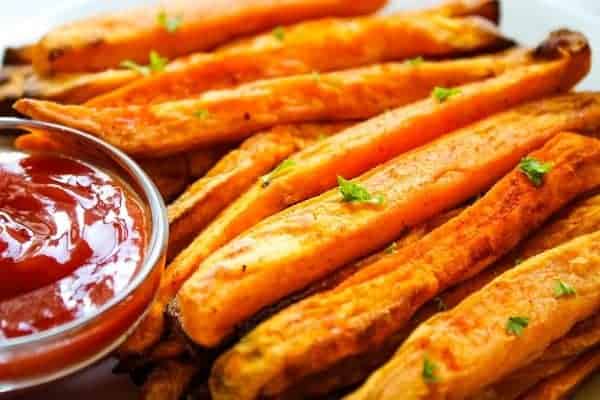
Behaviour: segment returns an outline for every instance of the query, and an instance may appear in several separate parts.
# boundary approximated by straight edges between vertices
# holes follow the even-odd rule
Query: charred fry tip
[[[589,53],[590,49],[589,43],[586,37],[582,33],[566,29],[560,29],[550,33],[548,37],[534,50],[534,56],[542,58],[553,59],[559,57],[565,53],[572,55],[578,54]]]

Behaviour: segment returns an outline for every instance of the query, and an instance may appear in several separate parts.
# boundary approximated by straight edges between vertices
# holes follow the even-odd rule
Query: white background
[[[503,16],[502,27],[506,34],[526,44],[534,45],[544,38],[548,31],[561,27],[566,27],[582,31],[590,39],[595,54],[600,54],[600,0],[503,0]],[[156,3],[148,0],[72,0],[68,1],[46,0],[0,0],[0,48],[33,42],[51,27],[63,22],[100,11],[112,10],[142,3]],[[86,400],[104,399],[121,400],[136,398],[135,389],[126,378],[111,376],[110,371],[111,365],[110,361],[86,371],[76,377],[67,379],[17,397],[21,399],[78,399],[84,396]],[[600,57],[594,59],[594,66],[590,75],[579,87],[583,89],[600,90]],[[577,400],[600,399],[600,377],[583,388],[576,397]],[[392,0],[388,10],[410,7],[422,7],[428,4],[436,4],[439,0]]]

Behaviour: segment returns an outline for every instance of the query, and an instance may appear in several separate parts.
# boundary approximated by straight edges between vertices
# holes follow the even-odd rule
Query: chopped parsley
[[[296,163],[294,160],[286,159],[279,164],[275,169],[268,174],[261,177],[261,186],[266,187],[270,184],[273,178],[288,170],[296,165]]]
[[[439,312],[446,311],[448,308],[446,304],[442,298],[438,296],[439,297],[435,297],[433,300],[436,305],[437,309]]]
[[[198,118],[204,120],[210,117],[210,112],[206,109],[200,109],[196,111],[194,111],[193,115]]]
[[[429,384],[434,383],[438,381],[438,378],[436,374],[436,370],[438,369],[437,365],[426,357],[425,358],[423,363],[422,376],[425,382]]]
[[[157,22],[169,33],[173,33],[177,31],[180,27],[183,21],[183,17],[181,15],[177,16],[168,16],[164,10],[157,15]]]
[[[405,63],[412,66],[417,66],[423,63],[424,61],[423,57],[421,56],[419,56],[414,58],[408,59],[405,60]]]
[[[392,242],[384,251],[385,254],[392,254],[396,252],[397,252],[398,247],[396,242]]]
[[[507,334],[511,334],[517,336],[522,336],[524,329],[528,326],[529,322],[529,318],[516,316],[514,317],[510,317],[507,322],[506,327]]]
[[[576,294],[576,290],[571,286],[563,281],[557,278],[554,289],[554,293],[556,297],[570,296]]]
[[[381,195],[373,195],[370,193],[365,188],[358,184],[345,179],[339,175],[337,178],[339,191],[342,196],[344,202],[360,202],[373,204],[378,205],[383,205],[385,198]]]
[[[438,101],[438,102],[442,103],[452,97],[460,94],[461,90],[457,88],[452,88],[438,87],[440,86],[433,88],[432,94]]]
[[[144,76],[148,76],[150,73],[163,71],[165,67],[168,62],[168,59],[160,56],[157,52],[153,50],[149,55],[149,65],[145,66],[139,64],[134,61],[130,60],[125,60],[120,63],[121,67],[135,71]]]
[[[150,52],[149,57],[149,67],[152,72],[158,72],[163,71],[168,62],[168,58],[160,56],[161,55],[154,50]]]
[[[285,29],[281,26],[277,26],[279,27],[274,28],[272,32],[272,35],[277,39],[282,42],[285,38]]]
[[[546,174],[551,171],[552,167],[552,163],[545,163],[538,160],[532,157],[525,157],[520,161],[519,166],[520,171],[525,174],[532,183],[537,187],[541,186],[543,183],[543,179]]]

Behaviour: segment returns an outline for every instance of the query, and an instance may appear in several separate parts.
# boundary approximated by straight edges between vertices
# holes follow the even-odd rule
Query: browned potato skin
[[[453,310],[439,314],[420,326],[401,347],[388,363],[369,378],[364,386],[346,399],[398,399],[399,393],[403,399],[463,399],[539,357],[548,345],[565,334],[576,322],[592,315],[600,306],[600,231],[573,240],[561,246],[529,259],[522,264],[500,276],[480,291],[469,297]],[[524,316],[531,319],[520,337],[506,332],[507,319],[513,316]],[[422,377],[423,365],[425,357],[437,364],[436,374],[440,379],[434,384],[427,384]],[[556,278],[568,282],[578,293],[574,296],[557,298],[553,293]]]
[[[548,378],[530,390],[530,391],[520,398],[520,400],[566,400],[583,380],[600,368],[600,349],[594,349],[584,354],[572,363],[566,368],[555,375]]]
[[[237,36],[251,34],[281,25],[308,19],[329,16],[353,16],[371,13],[385,4],[385,0],[365,0],[349,2],[345,0],[214,0],[210,1],[173,0],[158,5],[83,19],[52,30],[39,41],[32,52],[32,61],[35,68],[41,75],[62,72],[95,72],[116,67],[125,59],[130,59],[142,64],[147,62],[149,52],[154,50],[170,59],[197,51],[208,50]],[[162,11],[171,17],[182,16],[182,24],[176,32],[170,33],[158,23],[157,18]]]
[[[284,28],[284,39],[279,39],[270,32],[234,43],[209,54],[201,53],[177,60],[166,68],[165,72],[140,79],[129,85],[91,100],[87,105],[94,107],[116,107],[157,103],[188,98],[209,90],[228,88],[256,80],[317,72],[327,72],[420,56],[425,57],[447,57],[504,49],[513,43],[502,37],[495,27],[477,18],[452,19],[436,13],[416,17],[409,12],[387,16],[373,16],[351,19],[327,19],[305,22]]]
[[[188,99],[145,106],[97,109],[85,106],[71,106],[36,100],[24,99],[17,102],[15,106],[18,111],[39,119],[60,123],[92,133],[133,155],[156,157],[220,143],[240,140],[255,132],[275,125],[316,121],[336,121],[366,119],[389,109],[410,103],[427,97],[435,86],[451,87],[496,76],[517,66],[533,64],[541,68],[545,61],[520,49],[503,54],[448,61],[424,62],[416,66],[405,63],[390,63],[319,75],[310,74],[253,82],[231,89],[207,92]],[[583,67],[585,65],[585,45],[575,52]],[[570,64],[568,55],[559,59],[557,69],[565,68]],[[204,110],[207,116],[197,117],[198,110]],[[563,77],[562,72],[557,72],[555,77]]]
[[[287,398],[286,390],[304,376],[324,370],[343,359],[358,354],[369,352],[401,329],[418,307],[444,289],[482,270],[509,250],[553,213],[577,195],[600,185],[600,141],[571,134],[564,134],[552,139],[544,148],[532,155],[541,160],[552,160],[554,168],[547,176],[543,187],[537,188],[517,169],[502,179],[491,191],[460,215],[437,229],[415,244],[379,260],[358,273],[368,270],[383,271],[388,273],[372,275],[372,279],[350,286],[340,285],[333,290],[313,297],[292,306],[261,325],[217,361],[213,369],[211,390],[215,399],[276,397]],[[444,170],[467,172],[468,168],[455,166]],[[287,339],[283,342],[279,341],[280,336]],[[456,147],[466,149],[464,144]]]
[[[155,369],[153,370],[148,379],[142,387],[139,400],[179,400],[186,388],[190,383],[197,369],[193,364],[170,360],[162,363]]]
[[[167,260],[171,259],[192,241],[191,240],[222,210],[232,201],[238,197],[262,175],[266,174],[291,154],[316,141],[347,128],[350,124],[341,123],[337,124],[313,124],[278,126],[268,131],[254,135],[224,157],[202,178],[192,185],[167,208],[170,227],[170,233]]]

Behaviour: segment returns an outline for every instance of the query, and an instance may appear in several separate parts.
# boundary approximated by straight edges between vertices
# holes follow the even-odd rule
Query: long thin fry
[[[335,185],[337,174],[351,178],[395,156],[425,143],[448,132],[515,105],[571,86],[578,76],[584,74],[589,64],[589,52],[572,41],[570,46],[552,51],[549,46],[541,46],[537,56],[552,57],[551,54],[565,56],[570,48],[574,57],[558,62],[518,69],[494,79],[462,87],[460,95],[443,103],[430,99],[387,113],[313,145],[291,157],[295,168],[289,168],[266,187],[257,184],[227,209],[196,238],[167,268],[157,300],[141,329],[138,338],[143,336],[148,346],[161,336],[163,308],[208,255],[260,221],[293,204],[321,193]],[[578,100],[568,98],[550,101],[501,116],[490,122],[490,126],[502,126],[506,124],[520,131],[525,119],[535,114],[550,116],[557,112],[563,112],[567,122],[563,129],[575,129],[596,113],[593,97],[585,100],[586,94]],[[138,352],[142,341],[135,339],[136,345],[126,346]],[[585,104],[589,105],[582,111],[578,110]],[[557,37],[565,37],[563,33],[557,33]],[[549,40],[556,44],[559,40]]]
[[[436,394],[464,398],[537,358],[550,343],[564,335],[577,322],[595,313],[600,306],[600,231],[576,239],[532,258],[497,278],[484,288],[468,298],[452,311],[435,316],[417,329],[384,367],[371,376],[365,385],[347,399],[397,399],[399,394],[405,399],[423,399]],[[556,297],[556,281],[566,282],[577,294]],[[424,374],[423,368],[428,363],[430,373]]]
[[[427,97],[436,86],[451,87],[492,77],[519,66],[533,64],[542,69],[548,62],[520,49],[503,54],[448,61],[425,61],[417,65],[405,63],[392,63],[324,74],[308,74],[249,83],[235,88],[207,92],[191,98],[146,106],[135,106],[97,109],[85,106],[63,105],[44,101],[25,99],[16,103],[15,109],[30,116],[82,129],[101,137],[131,154],[153,156],[188,150],[192,148],[242,139],[259,130],[282,124],[329,120],[352,120],[369,118],[389,109],[410,103]],[[580,37],[573,55],[584,55],[587,43]],[[566,57],[555,54],[562,62],[562,68],[569,64]]]
[[[268,33],[234,43],[209,54],[202,53],[178,60],[165,68],[165,72],[144,77],[118,90],[91,100],[88,105],[94,107],[113,107],[148,104],[182,99],[210,90],[226,88],[256,80],[316,72],[326,72],[415,57],[450,57],[470,53],[477,53],[502,49],[510,46],[513,42],[502,37],[494,27],[477,18],[452,19],[437,13],[415,17],[412,12],[384,16],[373,16],[350,19],[327,19],[305,22],[282,28],[281,37]]]
[[[600,368],[600,349],[595,349],[583,355],[565,369],[554,376],[550,377],[536,386],[523,396],[520,400],[566,400],[579,384],[587,377]]]
[[[230,152],[213,167],[207,174],[192,185],[174,202],[167,208],[170,225],[170,233],[167,260],[171,259],[179,252],[232,201],[238,197],[260,177],[268,172],[291,154],[318,140],[331,135],[347,127],[349,124],[314,124],[279,126],[249,138],[237,149]]]
[[[329,16],[351,16],[371,13],[385,4],[385,0],[365,0],[349,2],[345,0],[248,0],[241,2],[232,2],[228,0],[197,1],[191,0],[176,0],[162,4],[88,18],[59,27],[46,34],[31,51],[32,62],[36,70],[41,73],[99,71],[119,66],[122,61],[127,59],[142,63],[147,62],[149,52],[154,50],[169,58],[210,49],[236,37],[262,31],[283,24],[288,24],[307,19]]]
[[[531,157],[553,163],[554,167],[547,175],[543,186],[535,187],[517,168],[497,183],[491,191],[460,215],[432,232],[414,245],[379,260],[361,271],[386,271],[385,275],[371,274],[371,279],[349,287],[343,285],[294,305],[258,327],[216,363],[212,375],[212,390],[216,399],[269,397],[299,392],[304,395],[307,388],[300,384],[303,378],[327,369],[354,356],[372,351],[401,329],[420,306],[444,289],[481,271],[513,247],[531,231],[575,196],[600,185],[600,141],[571,134],[563,134],[553,139]],[[468,168],[456,166],[444,170],[467,174]],[[437,182],[444,185],[447,193],[449,188],[445,178],[438,178]],[[195,277],[183,287],[177,299],[192,281]],[[287,339],[279,343],[279,334]],[[490,172],[487,166],[479,171]],[[430,199],[433,191],[426,192]]]

